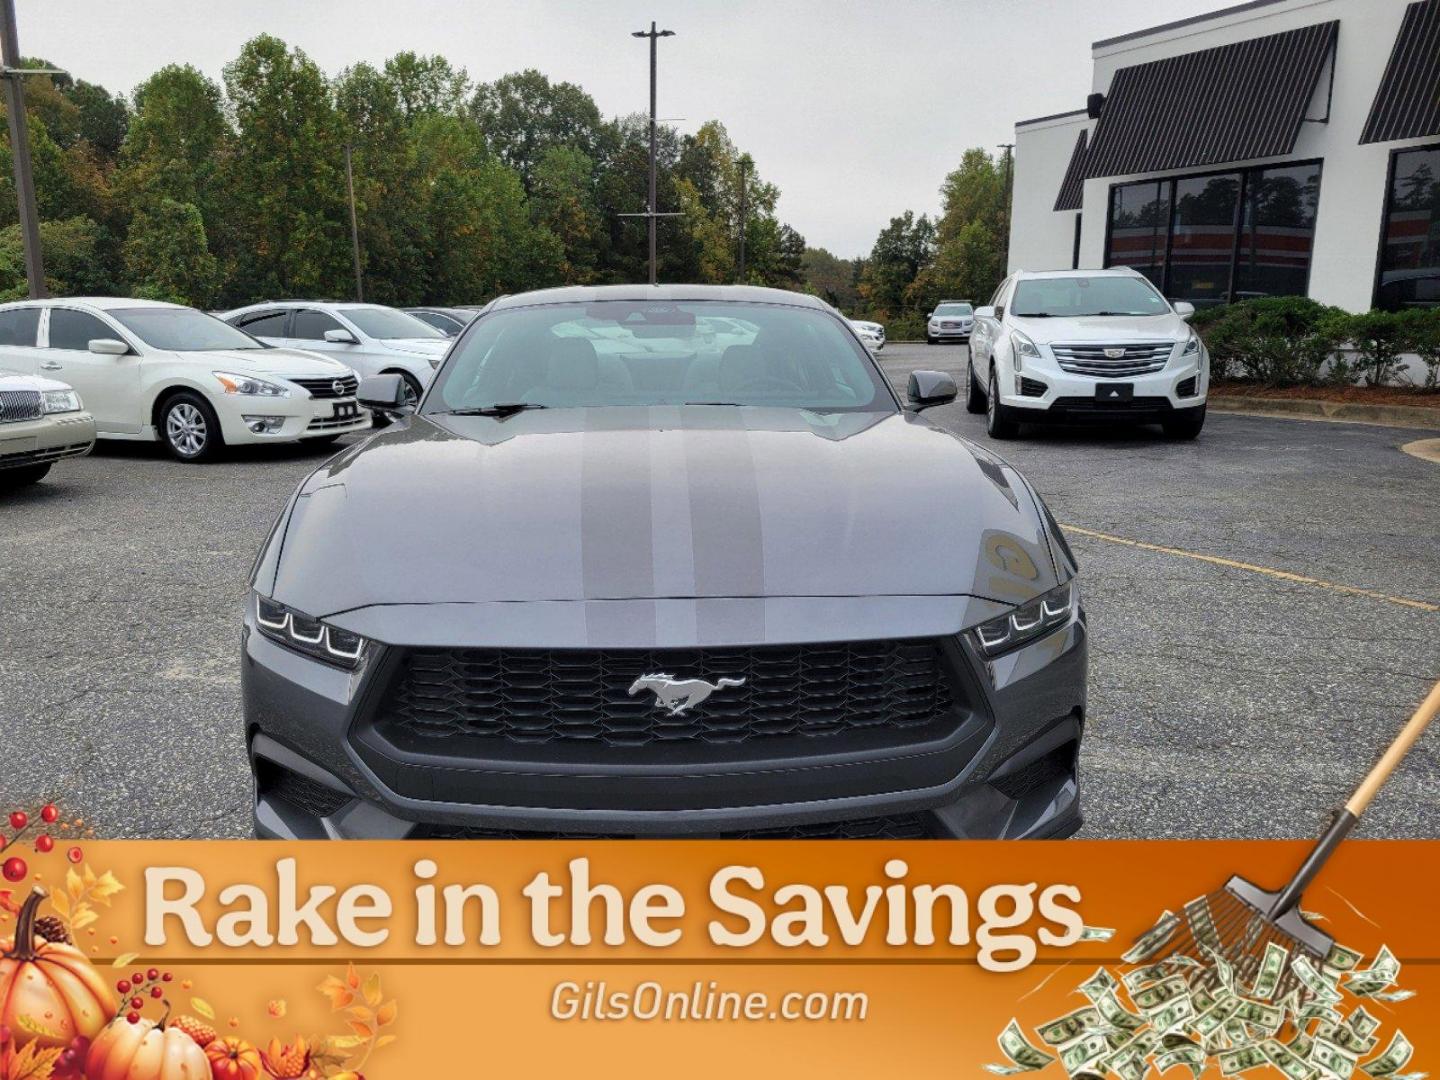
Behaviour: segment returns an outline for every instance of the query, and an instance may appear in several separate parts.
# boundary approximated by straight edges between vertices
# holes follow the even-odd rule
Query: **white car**
[[[859,320],[848,320],[851,325],[868,349],[877,353],[884,348],[886,338],[884,326],[878,322]]]
[[[355,303],[294,301],[269,301],[226,312],[220,317],[267,343],[319,352],[338,359],[362,375],[401,374],[412,401],[417,400],[429,384],[452,340],[442,331],[401,310],[380,305]]]
[[[0,371],[0,492],[43,480],[56,460],[87,455],[95,444],[94,418],[86,411],[79,396],[70,386],[54,380]],[[0,336],[16,326],[17,319],[0,311]]]
[[[1194,439],[1204,426],[1210,360],[1201,337],[1186,323],[1195,310],[1188,302],[1170,303],[1143,275],[1127,267],[1107,270],[1016,271],[999,286],[990,304],[977,308],[966,375],[966,404],[971,413],[987,413],[987,430],[993,438],[1014,438],[1023,422],[1098,420],[1112,422],[1160,423],[1171,438]]]
[[[974,321],[974,309],[968,301],[942,300],[927,318],[926,331],[926,342],[931,345],[951,340],[968,341],[971,335]]]
[[[370,426],[370,416],[357,402],[358,377],[346,365],[309,353],[271,347],[209,315],[182,305],[126,298],[71,298],[0,304],[0,368],[61,380],[75,388],[94,417],[97,435],[103,439],[159,441],[179,460],[190,462],[212,459],[226,445],[295,441],[327,442]]]

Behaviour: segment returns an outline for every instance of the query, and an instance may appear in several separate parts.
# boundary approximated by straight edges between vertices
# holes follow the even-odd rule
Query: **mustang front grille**
[[[19,390],[15,391],[0,391],[0,423],[14,423],[37,419],[43,415],[42,394],[38,391]]]
[[[522,649],[412,650],[402,658],[375,716],[377,726],[440,739],[461,736],[501,739],[513,743],[584,742],[623,746],[694,740],[723,744],[784,737],[819,737],[867,729],[900,729],[924,726],[951,708],[952,699],[938,644],[929,640],[890,641],[684,650],[542,650]],[[659,674],[678,680],[701,679],[718,686],[709,695],[678,711],[660,704],[657,693],[635,683],[644,676]]]
[[[1175,346],[1175,342],[1151,342],[1118,344],[1056,344],[1051,347],[1059,366],[1068,373],[1107,378],[1120,378],[1157,372],[1165,367]]]

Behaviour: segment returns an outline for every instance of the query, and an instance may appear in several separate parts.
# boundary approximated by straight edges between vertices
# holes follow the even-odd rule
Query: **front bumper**
[[[1161,370],[1143,375],[1108,378],[1065,372],[1052,357],[1026,358],[1020,371],[1002,382],[1000,400],[1003,405],[1026,412],[1020,419],[1030,422],[1132,419],[1139,422],[1161,419],[1177,411],[1199,408],[1205,404],[1208,391],[1208,366],[1202,358],[1172,359]],[[1117,385],[1125,388],[1119,396],[1112,396],[1104,389]]]
[[[896,741],[834,735],[775,752],[735,754],[701,741],[669,744],[662,754],[638,755],[612,747],[599,754],[559,743],[459,752],[435,739],[400,738],[372,721],[403,651],[383,648],[356,674],[312,661],[259,635],[248,617],[241,665],[247,741],[255,778],[254,826],[259,836],[286,838],[363,838],[582,835],[644,836],[867,835],[1009,838],[1066,836],[1080,826],[1077,759],[1085,717],[1086,629],[1083,614],[1048,637],[990,663],[982,662],[958,634],[938,640],[955,693],[954,715]]]
[[[931,323],[927,325],[927,336],[939,340],[968,340],[971,335],[973,324],[962,324],[957,326],[949,327]]]
[[[301,439],[346,434],[369,429],[372,423],[371,413],[359,406],[355,398],[313,398],[292,393],[288,399],[246,395],[211,394],[209,399],[216,410],[226,445],[239,445],[295,441]],[[252,430],[251,421],[258,417],[280,421],[277,427],[261,431]],[[357,413],[353,416],[337,415],[352,409]]]
[[[33,420],[0,425],[0,469],[23,468],[46,464],[66,458],[85,456],[90,453],[95,444],[96,430],[92,413],[82,412],[48,414]]]

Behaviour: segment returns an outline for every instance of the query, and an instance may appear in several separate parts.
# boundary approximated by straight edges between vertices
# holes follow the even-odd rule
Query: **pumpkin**
[[[231,1036],[212,1040],[205,1048],[214,1080],[255,1080],[262,1077],[260,1053],[254,1046],[237,1037]]]
[[[187,1034],[178,1028],[142,1018],[134,1024],[122,1017],[111,1022],[97,1037],[90,1047],[85,1066],[86,1080],[211,1080],[211,1065],[205,1051]]]
[[[78,1036],[93,1040],[116,1010],[116,1003],[110,989],[79,949],[67,944],[49,941],[35,934],[36,912],[46,893],[38,887],[29,895],[18,916],[15,937],[0,948],[0,1028],[9,1028],[16,1049],[33,1040],[43,1048],[67,1046]]]

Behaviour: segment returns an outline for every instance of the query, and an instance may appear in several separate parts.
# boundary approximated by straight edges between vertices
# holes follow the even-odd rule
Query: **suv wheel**
[[[209,404],[203,397],[191,392],[182,392],[168,399],[161,411],[158,427],[160,439],[172,455],[180,461],[190,463],[211,460],[217,455],[224,444],[218,418]]]
[[[993,438],[1003,440],[1015,438],[1019,433],[1019,425],[1013,418],[1011,409],[1001,404],[998,383],[998,377],[992,365],[990,373],[986,398],[987,414],[987,433]]]
[[[49,472],[51,468],[51,463],[0,470],[0,490],[12,489],[37,483],[43,479]]]
[[[969,358],[967,362],[966,375],[966,411],[972,414],[978,414],[986,412],[987,407],[985,394],[979,386],[975,376],[973,358]]]
[[[937,344],[937,339],[933,336],[927,333],[926,337],[926,341],[927,345],[933,345]]]
[[[1161,421],[1165,436],[1177,440],[1194,440],[1203,428],[1206,412],[1206,406],[1202,405],[1198,407],[1177,411]]]

